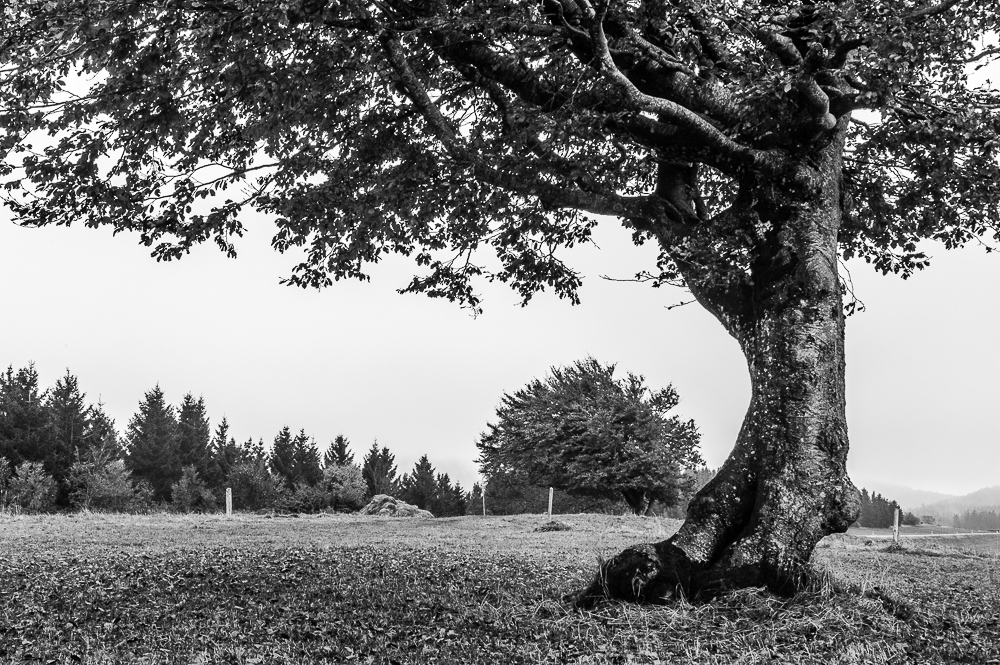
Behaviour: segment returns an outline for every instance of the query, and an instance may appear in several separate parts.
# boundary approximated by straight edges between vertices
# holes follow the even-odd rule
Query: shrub
[[[54,506],[57,490],[57,483],[50,475],[45,472],[41,463],[33,462],[26,462],[18,466],[14,475],[9,482],[9,501],[11,505],[19,506],[21,510],[31,513],[38,513],[50,511]]]
[[[114,459],[110,454],[97,450],[76,461],[70,468],[67,479],[70,503],[76,508],[84,510],[125,512],[135,509],[136,495],[132,482],[132,478],[122,459]]]
[[[155,500],[155,490],[150,482],[146,479],[139,479],[133,483],[133,500],[129,508],[130,512],[143,513],[148,513],[154,508]]]
[[[8,504],[8,493],[9,483],[12,474],[9,462],[6,458],[0,457],[0,513],[5,512]]]
[[[208,512],[216,509],[216,500],[214,495],[203,480],[199,477],[195,465],[188,465],[183,468],[181,478],[171,486],[172,507],[179,512]]]
[[[233,466],[228,478],[229,487],[232,489],[234,509],[243,510],[257,510],[274,507],[278,493],[276,481],[268,469],[267,464],[263,459],[259,458],[239,463]]]
[[[364,506],[367,490],[367,484],[363,476],[361,468],[353,463],[344,465],[335,465],[325,468],[322,484],[329,497],[330,507],[338,511],[355,511]]]
[[[320,512],[330,504],[330,496],[321,485],[313,486],[303,482],[298,482],[291,491],[285,490],[280,493],[275,507],[285,512],[308,513]]]

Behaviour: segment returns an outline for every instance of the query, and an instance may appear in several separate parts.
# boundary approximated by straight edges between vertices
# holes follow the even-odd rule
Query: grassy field
[[[659,608],[609,604],[590,612],[575,611],[560,598],[588,581],[599,556],[610,556],[628,544],[665,538],[678,526],[677,521],[615,516],[560,516],[569,531],[535,532],[543,516],[415,520],[326,515],[295,518],[196,516],[94,516],[0,517],[0,663],[492,663],[954,663],[1000,663],[1000,540],[994,535],[909,539],[898,552],[871,534],[832,536],[819,545],[814,559],[826,582],[786,600],[751,589],[708,603],[677,602]]]

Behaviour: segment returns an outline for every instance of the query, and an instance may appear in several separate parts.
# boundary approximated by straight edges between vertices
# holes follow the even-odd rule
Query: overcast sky
[[[601,279],[601,274],[624,279],[653,264],[653,248],[634,248],[628,233],[610,219],[597,229],[598,247],[577,248],[566,258],[586,276],[579,307],[543,294],[523,309],[507,286],[483,284],[485,313],[477,317],[447,302],[394,292],[408,281],[412,268],[407,259],[394,259],[375,268],[372,283],[340,282],[322,292],[279,286],[295,260],[270,250],[271,229],[264,219],[252,219],[235,261],[206,245],[179,262],[156,263],[133,237],[82,228],[19,229],[0,209],[0,364],[20,368],[33,360],[45,387],[52,384],[69,368],[91,400],[102,400],[122,433],[146,391],[158,383],[174,405],[188,392],[204,396],[213,426],[225,415],[237,440],[262,437],[268,445],[283,425],[306,430],[322,448],[341,431],[350,439],[358,461],[375,438],[394,452],[402,474],[425,452],[436,467],[468,487],[477,479],[475,439],[492,417],[501,395],[558,366],[589,355],[647,377],[653,387],[673,383],[681,395],[680,414],[695,419],[703,435],[703,457],[712,468],[722,463],[734,441],[750,396],[747,371],[736,342],[698,305],[667,307],[689,299],[683,291]],[[852,447],[848,468],[861,485],[878,480],[957,495],[1000,483],[1000,427],[998,423],[1000,348],[996,341],[1000,320],[1000,257],[972,248],[953,252],[936,250],[931,268],[908,281],[879,276],[863,264],[849,263],[856,289],[868,310],[847,320],[848,414]]]

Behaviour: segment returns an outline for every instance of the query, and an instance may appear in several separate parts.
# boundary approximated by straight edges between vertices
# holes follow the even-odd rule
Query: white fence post
[[[893,538],[894,544],[898,545],[899,539],[899,523],[900,509],[897,507],[894,511]]]
[[[552,519],[553,497],[554,491],[553,487],[549,487],[548,511],[548,515],[550,522]]]
[[[226,490],[226,516],[231,518],[232,514],[232,489],[227,487]]]

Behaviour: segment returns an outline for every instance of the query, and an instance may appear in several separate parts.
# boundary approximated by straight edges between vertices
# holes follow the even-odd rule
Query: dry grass
[[[1000,589],[995,552],[974,553],[988,544],[921,541],[919,549],[885,552],[887,543],[847,535],[828,539],[817,550],[820,584],[788,600],[750,589],[706,604],[675,603],[654,608],[609,603],[592,612],[578,612],[562,602],[561,595],[586,583],[599,556],[610,556],[629,544],[664,539],[677,528],[677,521],[622,516],[559,516],[569,531],[536,532],[545,516],[475,517],[428,520],[335,516],[289,518],[153,515],[97,515],[0,518],[0,631],[0,662],[297,663],[343,662],[386,663],[861,663],[1000,662]]]

